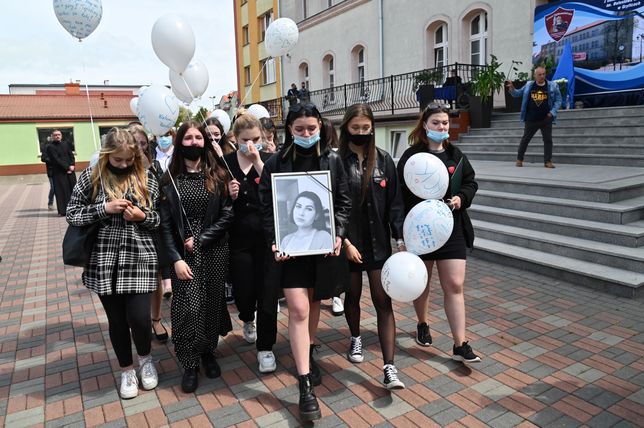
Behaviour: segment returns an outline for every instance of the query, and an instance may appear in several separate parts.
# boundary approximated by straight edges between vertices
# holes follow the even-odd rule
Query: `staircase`
[[[472,129],[469,134],[460,136],[459,147],[465,152],[475,168],[479,190],[469,211],[476,233],[474,256],[551,276],[555,278],[630,298],[644,298],[644,107],[603,108],[559,112],[558,123],[553,128],[553,160],[557,168],[553,170],[543,168],[543,145],[538,131],[528,147],[523,168],[515,168],[516,153],[523,130],[518,114],[495,114],[491,129]]]

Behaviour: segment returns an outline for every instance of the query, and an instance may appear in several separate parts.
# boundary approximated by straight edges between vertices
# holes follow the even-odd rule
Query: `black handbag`
[[[65,234],[62,245],[63,249],[63,260],[65,265],[84,267],[88,264],[98,233],[100,222],[96,222],[85,226],[79,226],[69,225]]]

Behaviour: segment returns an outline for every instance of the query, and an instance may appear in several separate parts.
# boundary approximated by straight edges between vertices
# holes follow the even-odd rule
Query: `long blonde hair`
[[[129,190],[141,207],[150,207],[152,203],[147,187],[148,177],[148,173],[145,167],[142,153],[132,134],[126,130],[117,128],[112,128],[106,136],[105,141],[100,151],[98,162],[92,171],[93,199],[95,199],[102,184],[105,193],[109,200],[122,199]],[[110,172],[107,166],[109,159],[109,155],[117,152],[124,149],[134,155],[133,171],[124,177],[120,177]]]

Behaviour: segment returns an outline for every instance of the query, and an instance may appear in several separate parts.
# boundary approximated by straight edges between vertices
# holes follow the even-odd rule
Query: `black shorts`
[[[435,251],[421,256],[420,257],[423,261],[433,260],[466,259],[466,242],[460,220],[455,216],[454,228],[448,240],[442,247]]]
[[[382,269],[383,266],[386,260],[378,261],[363,260],[363,263],[359,264],[357,263],[349,262],[349,268],[350,272],[362,272]]]

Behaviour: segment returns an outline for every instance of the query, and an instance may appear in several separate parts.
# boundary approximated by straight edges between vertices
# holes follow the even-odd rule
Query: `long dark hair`
[[[227,179],[226,171],[216,162],[216,153],[200,122],[191,120],[182,124],[178,130],[173,141],[174,151],[167,172],[173,178],[187,173],[183,155],[179,147],[188,130],[192,128],[196,129],[202,134],[204,141],[204,153],[200,159],[200,163],[206,179],[206,188],[211,194],[220,191],[227,195]]]
[[[429,142],[424,125],[425,123],[432,114],[445,113],[449,115],[449,108],[442,106],[437,106],[430,104],[421,114],[417,123],[408,138],[408,144],[411,146],[429,146]],[[443,148],[447,148],[450,144],[448,139],[442,142]]]
[[[323,126],[326,136],[326,143],[329,148],[338,148],[338,136],[332,121],[326,118],[322,118],[322,122]]]
[[[369,142],[365,147],[366,173],[362,177],[362,181],[361,200],[363,204],[366,199],[369,183],[373,176],[373,171],[375,167],[377,151],[375,141],[375,132],[374,125],[375,121],[371,107],[367,104],[359,103],[348,107],[340,126],[339,149],[340,156],[344,159],[347,153],[351,150],[349,146],[351,134],[348,129],[348,125],[351,120],[356,117],[363,116],[369,119],[371,124],[371,138]]]
[[[293,137],[289,128],[296,119],[303,117],[316,117],[320,123],[320,141],[318,144],[318,156],[328,148],[326,143],[327,139],[324,127],[322,125],[322,117],[315,104],[309,103],[303,104],[296,104],[290,108],[285,120],[284,129],[285,127],[285,135],[284,144],[280,152],[282,159],[285,159],[291,151],[295,157]]]
[[[290,212],[290,218],[291,222],[295,223],[293,218],[294,210],[298,200],[301,198],[306,198],[312,201],[314,205],[316,212],[316,216],[311,227],[318,230],[326,230],[326,224],[325,211],[319,197],[316,193],[309,191],[302,191],[295,199],[293,205]]]
[[[233,145],[229,143],[225,131],[224,133],[224,128],[220,121],[215,117],[210,117],[205,120],[204,124],[204,128],[210,125],[215,125],[219,129],[221,137],[218,143],[221,148],[224,155],[226,155],[230,153],[235,152]],[[207,131],[206,134],[210,137],[209,133]],[[207,139],[210,141],[210,138]]]

